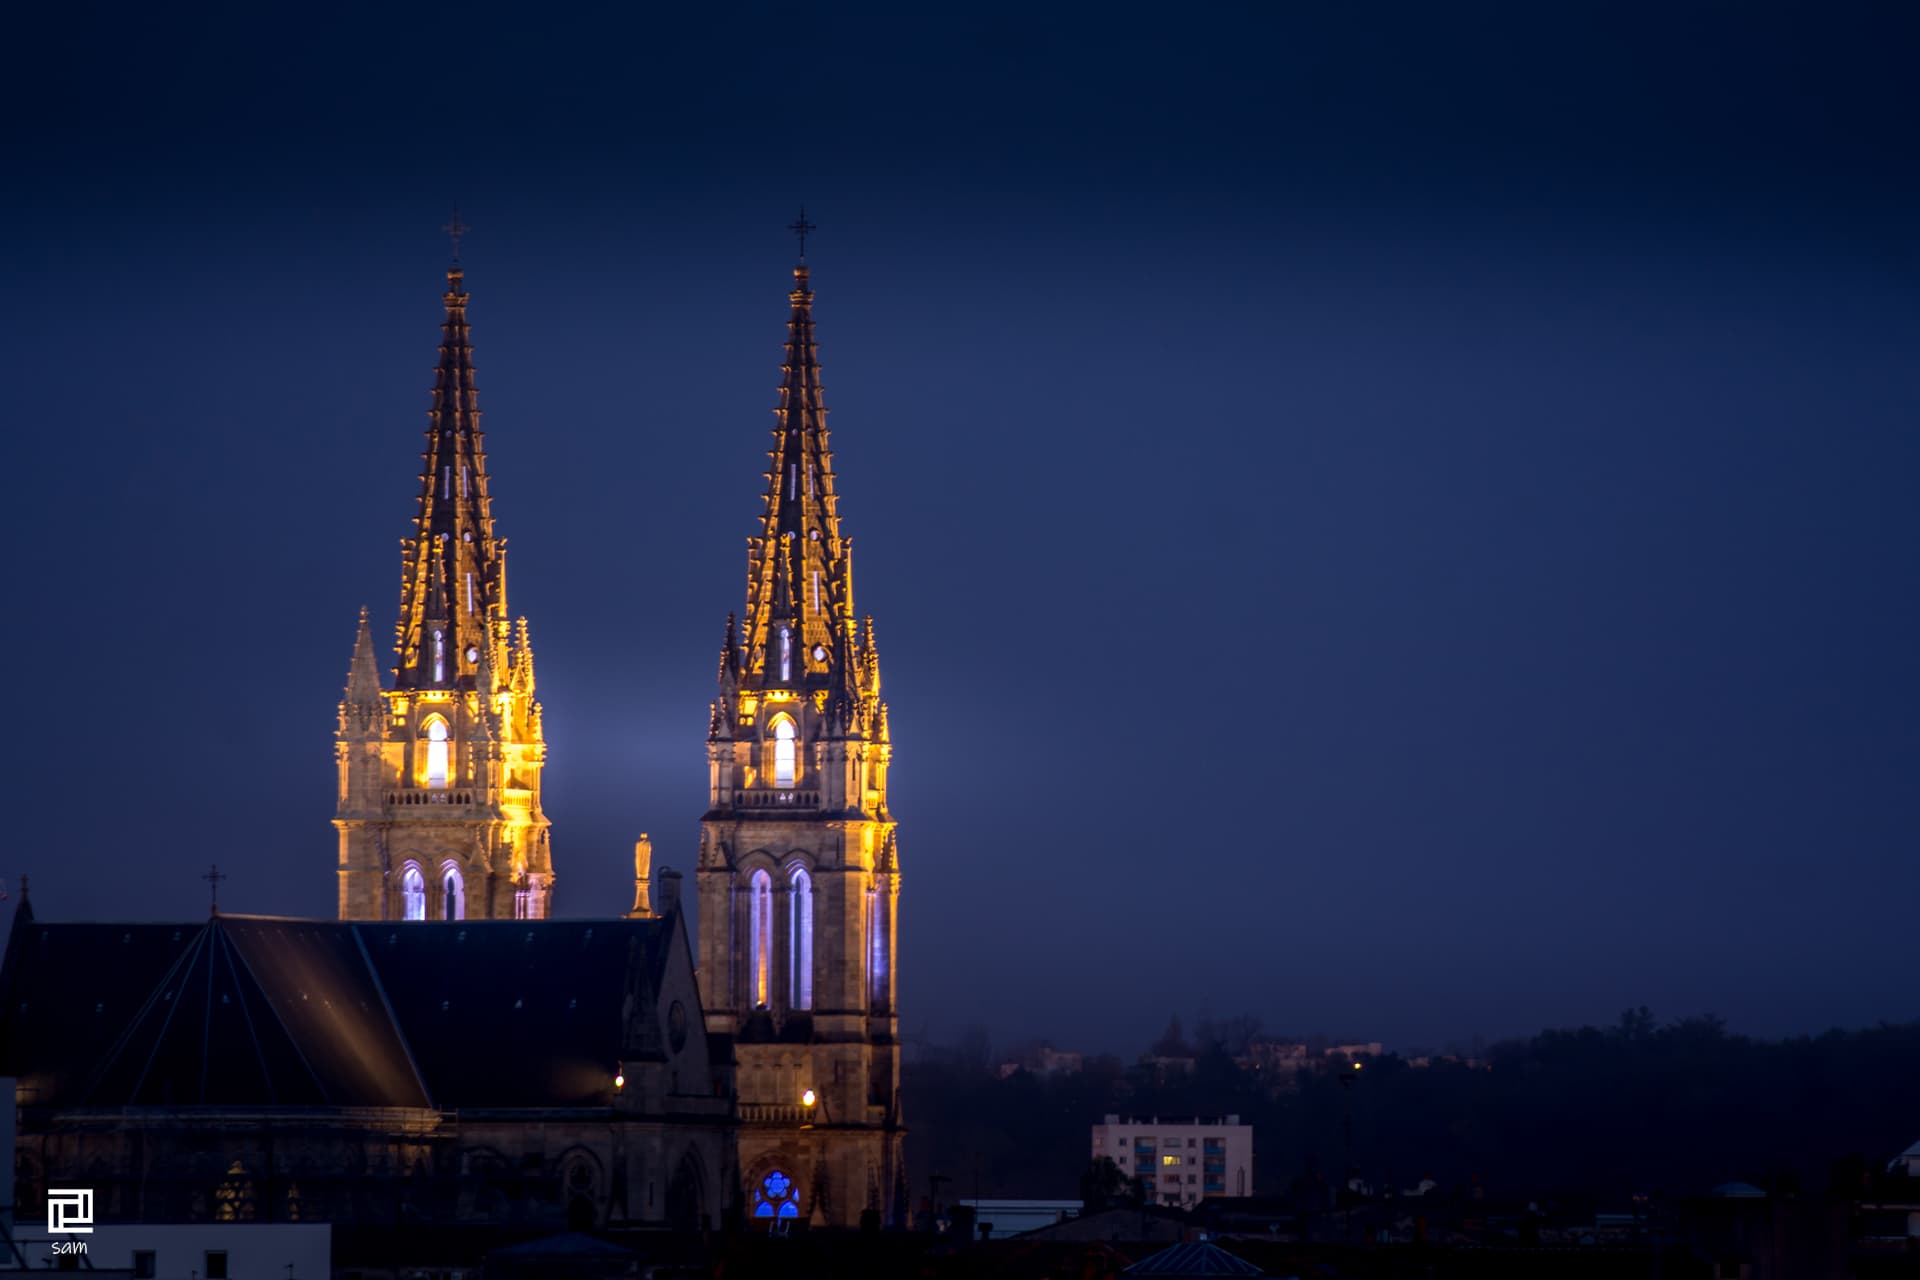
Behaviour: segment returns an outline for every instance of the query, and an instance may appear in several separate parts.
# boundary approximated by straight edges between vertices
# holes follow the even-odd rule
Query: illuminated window
[[[753,1206],[751,1215],[757,1218],[777,1218],[792,1219],[800,1216],[800,1201],[797,1186],[783,1171],[775,1170],[766,1175],[752,1193]]]
[[[432,645],[433,679],[435,683],[443,683],[445,678],[445,643],[443,631],[436,629],[432,633]]]
[[[448,781],[450,748],[447,721],[436,716],[428,720],[426,725],[427,749],[426,767],[427,785],[431,788],[445,788]]]
[[[796,778],[796,730],[793,720],[783,716],[774,721],[774,779],[776,787],[789,788],[794,786]]]
[[[813,952],[813,909],[810,878],[805,868],[795,867],[790,876],[790,1007],[797,1010],[810,1010]]]
[[[783,681],[791,679],[792,639],[789,628],[782,626],[779,632],[780,654],[780,677]]]
[[[402,878],[403,918],[410,921],[425,920],[425,889],[424,878],[417,864],[409,862],[404,869]]]
[[[866,895],[868,942],[868,975],[870,990],[870,1001],[883,1004],[887,998],[887,932],[880,908],[883,900],[879,890],[869,890]]]
[[[757,1007],[767,1007],[770,1002],[770,968],[772,945],[771,877],[763,868],[754,872],[749,880],[750,947],[749,968],[752,1002]]]
[[[443,920],[458,920],[464,918],[464,896],[462,879],[456,866],[449,864],[444,867],[443,892]]]

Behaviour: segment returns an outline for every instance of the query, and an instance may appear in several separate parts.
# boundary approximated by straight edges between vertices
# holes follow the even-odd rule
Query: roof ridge
[[[385,1015],[423,1097],[430,1108],[438,1107],[415,1058],[411,1044],[393,1007],[376,965],[367,949],[361,922],[341,922],[347,924],[350,936],[354,939],[357,951],[379,997]]]
[[[276,1003],[245,954],[226,936],[228,931],[222,928],[221,941],[226,950],[229,966],[238,982],[239,972],[233,969],[233,956],[238,951],[240,964],[274,1020],[320,1094],[331,1105],[334,1101],[333,1095],[301,1046],[299,1040],[280,1013]],[[272,1071],[268,1065],[243,994],[240,1003],[261,1069],[269,1099],[278,1106],[278,1091],[275,1086]]]
[[[182,1001],[169,999],[167,1012],[155,1036],[149,1053],[128,1094],[129,1099],[137,1098],[150,1072]],[[201,926],[192,943],[154,989],[155,994],[170,981],[176,972],[180,973],[182,989],[206,943],[210,920]]]
[[[203,940],[206,924],[201,924],[201,935],[184,948],[149,992],[146,999],[127,1023],[100,1062],[81,1096],[88,1100],[132,1039],[135,1029],[143,1023],[161,992],[186,963],[190,969],[190,960]],[[177,1005],[170,1005],[152,1051],[134,1082],[135,1094],[150,1070],[161,1039]]]

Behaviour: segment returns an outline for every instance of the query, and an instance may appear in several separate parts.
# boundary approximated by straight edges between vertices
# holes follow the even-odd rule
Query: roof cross
[[[798,218],[795,222],[788,225],[788,229],[795,234],[799,244],[799,256],[804,262],[805,252],[805,241],[808,234],[818,229],[816,225],[812,224],[808,221],[802,205]]]
[[[459,263],[460,242],[463,235],[472,230],[472,227],[462,222],[456,205],[453,210],[451,221],[441,228],[450,238],[452,249],[452,260],[456,267]]]
[[[208,873],[203,874],[200,878],[209,882],[210,886],[210,914],[218,916],[217,887],[219,882],[230,877],[218,871],[217,864],[212,864]]]

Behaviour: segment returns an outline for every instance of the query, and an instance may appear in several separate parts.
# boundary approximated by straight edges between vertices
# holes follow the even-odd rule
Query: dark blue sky
[[[1640,1002],[1769,1034],[1920,1016],[1911,978],[1920,765],[1920,516],[1920,213],[1912,142],[1920,20],[1908,5],[1507,4],[1215,7],[538,9],[45,6],[11,32],[0,178],[0,404],[12,460],[2,490],[14,559],[8,880],[27,870],[50,917],[192,917],[217,858],[233,910],[332,912],[331,728],[360,604],[391,619],[436,340],[447,206],[460,201],[499,529],[512,540],[511,605],[532,618],[551,748],[547,794],[563,915],[623,909],[635,833],[686,868],[703,806],[705,710],[725,613],[740,606],[786,312],[793,209],[809,206],[823,361],[862,606],[876,615],[896,741],[895,810],[903,825],[902,1007],[911,1029],[1133,1049],[1173,1012],[1258,1013],[1270,1028],[1430,1043],[1601,1019]]]

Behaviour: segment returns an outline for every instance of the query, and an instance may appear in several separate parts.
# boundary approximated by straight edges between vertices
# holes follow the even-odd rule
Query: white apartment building
[[[1252,1126],[1240,1123],[1239,1116],[1188,1119],[1128,1117],[1110,1114],[1092,1127],[1092,1159],[1110,1158],[1130,1182],[1146,1181],[1152,1203],[1177,1207],[1191,1207],[1207,1196],[1246,1196],[1252,1194]]]

